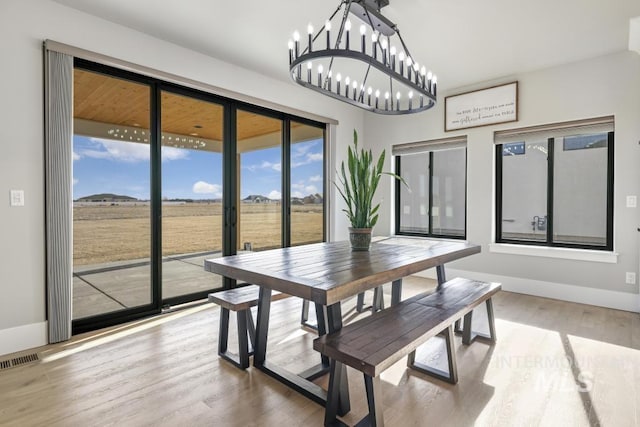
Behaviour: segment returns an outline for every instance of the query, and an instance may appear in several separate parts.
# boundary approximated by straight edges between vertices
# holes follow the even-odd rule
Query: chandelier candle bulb
[[[312,62],[308,62],[307,65],[307,77],[308,83],[311,83],[312,75],[312,69],[313,65]]]
[[[401,93],[399,92],[397,92],[396,97],[397,101],[396,102],[396,110],[400,110],[400,105]]]
[[[404,66],[405,56],[404,52],[400,52],[398,56],[399,66],[399,73],[402,77],[404,74]]]
[[[384,65],[388,65],[387,56],[387,52],[388,42],[386,38],[383,38],[381,42],[382,53],[383,57],[383,63]]]
[[[353,90],[353,99],[356,100],[357,92],[357,82],[354,80],[352,84]]]
[[[375,95],[375,108],[378,109],[379,107],[379,99],[380,91],[378,90],[376,90]]]
[[[409,101],[409,107],[410,111],[412,109],[412,105],[413,91],[410,91],[408,95]]]
[[[294,43],[295,49],[295,58],[296,60],[299,56],[299,47],[300,33],[296,30],[293,34]]]
[[[424,106],[424,98],[421,94],[420,96],[420,108],[423,108]]]
[[[369,87],[367,91],[368,97],[368,105],[371,106],[371,101],[372,87]]]
[[[389,92],[385,92],[385,110],[388,110],[389,94]]]
[[[314,29],[312,25],[313,24],[309,24],[307,28],[308,32],[308,53],[311,53],[313,50],[313,33]]]
[[[407,78],[410,82],[412,79],[412,59],[411,57],[407,57],[406,61],[407,69]]]
[[[341,75],[339,72],[336,76],[336,85],[337,89],[336,92],[339,96],[340,92],[341,79]]]
[[[435,97],[437,94],[437,89],[436,91],[437,83],[437,76],[434,75],[432,81],[432,92]]]
[[[330,91],[332,90],[332,70],[329,70],[327,76],[327,90]]]
[[[350,39],[351,21],[349,20],[347,20],[344,27],[345,29],[345,50],[350,50]]]
[[[291,40],[290,39],[288,43],[289,55],[289,64],[291,65],[294,59],[294,50],[293,52],[294,46],[294,42]]]
[[[327,50],[331,48],[331,42],[330,35],[331,27],[331,23],[328,19],[325,23],[326,37],[326,43],[327,47],[326,48]]]
[[[395,72],[396,68],[396,48],[395,46],[391,46],[390,50],[391,60],[391,67],[394,72]]]
[[[361,50],[363,54],[366,54],[366,27],[363,23],[360,27],[361,41]]]
[[[430,93],[432,89],[432,79],[433,75],[431,71],[430,70],[427,74],[427,89]]]
[[[349,95],[350,83],[350,78],[347,76],[345,79],[345,95],[348,99]]]
[[[426,78],[426,68],[423,66],[421,69],[422,86],[423,90],[425,88]]]
[[[377,59],[377,48],[378,34],[375,30],[372,34],[372,48],[373,58],[376,59]]]
[[[322,79],[323,65],[321,64],[317,66],[318,76],[318,86],[322,86]]]

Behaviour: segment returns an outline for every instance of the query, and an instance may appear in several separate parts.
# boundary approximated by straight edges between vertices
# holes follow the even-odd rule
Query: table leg
[[[350,410],[349,390],[346,369],[338,369],[336,373],[337,374],[335,380],[338,383],[334,385],[333,390],[338,392],[338,403],[337,412],[340,416],[347,414]],[[342,317],[340,304],[339,302],[327,307],[327,316],[326,321],[329,335],[330,334],[337,331],[342,328]],[[330,395],[327,400],[331,399]]]
[[[325,307],[321,304],[315,303],[316,316],[317,322],[317,329],[319,337],[327,333],[327,327],[325,311]],[[321,354],[321,361],[322,365],[328,368],[329,366],[329,358],[326,356]]]
[[[271,289],[263,287],[260,287],[257,316],[256,331],[254,353],[254,366],[262,366],[266,359],[266,350],[268,334],[269,321],[271,298]]]

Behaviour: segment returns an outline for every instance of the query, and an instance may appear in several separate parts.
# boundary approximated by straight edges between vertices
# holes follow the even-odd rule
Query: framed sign
[[[509,122],[517,121],[518,81],[511,83],[446,97],[445,102],[445,131],[476,127]]]

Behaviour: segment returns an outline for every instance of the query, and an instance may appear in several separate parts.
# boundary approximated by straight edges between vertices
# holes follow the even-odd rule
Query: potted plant
[[[380,179],[383,174],[389,175],[401,181],[406,185],[405,181],[399,176],[382,170],[385,158],[385,151],[384,149],[375,163],[371,150],[358,149],[358,139],[356,130],[354,129],[354,137],[353,148],[348,146],[347,170],[344,161],[342,162],[339,177],[339,183],[333,182],[348,207],[342,210],[346,213],[351,225],[349,229],[351,246],[353,251],[367,251],[370,245],[372,230],[377,222],[380,203],[373,205],[373,198],[377,189]]]

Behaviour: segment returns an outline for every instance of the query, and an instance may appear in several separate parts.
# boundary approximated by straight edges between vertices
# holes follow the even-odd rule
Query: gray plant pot
[[[351,247],[352,251],[368,251],[370,246],[372,233],[372,228],[355,228],[349,227],[349,234]]]

